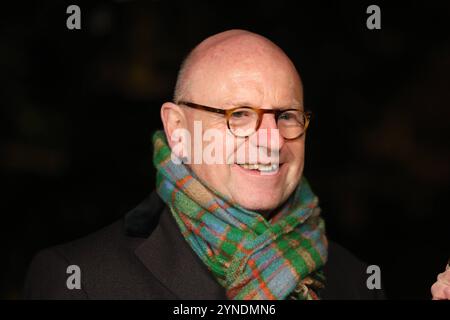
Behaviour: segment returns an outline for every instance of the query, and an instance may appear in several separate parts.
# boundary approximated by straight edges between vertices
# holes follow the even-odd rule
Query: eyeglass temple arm
[[[226,110],[210,107],[194,103],[182,101],[180,101],[176,104],[180,104],[196,109],[198,109],[207,111],[222,114],[226,114]]]

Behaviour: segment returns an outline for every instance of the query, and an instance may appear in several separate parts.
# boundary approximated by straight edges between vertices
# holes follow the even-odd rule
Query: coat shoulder
[[[127,246],[127,242],[122,232],[123,221],[120,220],[96,232],[76,240],[39,251],[33,258],[28,270],[26,277],[24,291],[24,298],[29,299],[88,299],[88,282],[86,278],[99,277],[103,271],[109,267],[113,267],[121,259],[123,248]],[[76,288],[70,289],[68,285],[69,277],[79,272],[81,284],[81,289]],[[111,258],[116,256],[116,260]],[[73,271],[76,269],[80,271]]]
[[[150,235],[157,224],[163,205],[156,193],[154,191],[136,207],[130,211],[121,219],[98,231],[76,240],[40,251],[33,258],[26,277],[24,291],[24,297],[30,299],[73,299],[98,298],[102,299],[135,298],[152,298],[152,292],[160,292],[157,281],[148,271],[135,254],[136,248]],[[67,271],[69,266],[78,266],[81,272],[81,290],[68,290],[66,282],[70,275]]]
[[[347,249],[336,243],[330,240],[328,252],[328,260],[324,268],[327,284],[322,295],[324,299],[351,299],[376,300],[385,298],[384,293],[382,289],[369,289],[367,285],[367,280],[370,275],[367,272],[368,265],[353,254]]]
[[[24,299],[152,299],[156,297],[164,297],[167,293],[158,281],[146,268],[135,254],[136,249],[146,238],[126,236],[124,229],[124,221],[122,219],[98,231],[80,239],[60,245],[42,250],[36,254],[31,263],[25,280]],[[75,266],[80,272],[80,288],[70,289],[67,283],[71,274],[69,266]]]

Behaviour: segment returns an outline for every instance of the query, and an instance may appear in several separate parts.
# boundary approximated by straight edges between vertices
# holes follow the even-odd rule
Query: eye
[[[285,124],[294,125],[303,125],[304,123],[303,117],[301,111],[291,110],[290,111],[286,111],[281,114],[278,119],[280,121]]]
[[[279,119],[284,120],[294,120],[295,118],[293,114],[289,112],[285,112],[280,115]]]
[[[232,113],[231,116],[232,117],[236,119],[250,117],[252,112],[248,110],[237,110]]]

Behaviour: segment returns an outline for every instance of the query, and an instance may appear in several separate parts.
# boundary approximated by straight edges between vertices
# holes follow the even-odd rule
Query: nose
[[[259,157],[261,162],[278,162],[279,152],[285,142],[285,140],[280,134],[275,118],[274,114],[264,114],[261,120],[260,125],[256,133],[256,139],[250,139],[252,144],[259,150]],[[267,154],[267,157],[262,156]]]
[[[279,131],[275,117],[275,115],[266,113],[262,117],[260,125],[258,129],[258,134],[266,135],[267,136],[267,140],[270,145],[268,146],[276,146],[276,140],[278,140],[278,149],[282,149],[281,148],[285,141],[283,137],[281,135]],[[270,143],[275,141],[275,144]]]

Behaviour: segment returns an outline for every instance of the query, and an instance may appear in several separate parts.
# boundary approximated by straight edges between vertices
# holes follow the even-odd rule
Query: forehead
[[[239,59],[233,56],[227,58],[229,59],[209,59],[200,65],[193,73],[191,79],[190,96],[201,98],[203,102],[220,103],[239,100],[247,101],[253,104],[265,104],[269,105],[284,104],[292,104],[302,100],[302,91],[301,82],[296,70],[290,61],[276,60],[269,57],[252,56],[250,55],[245,57],[240,56]]]

